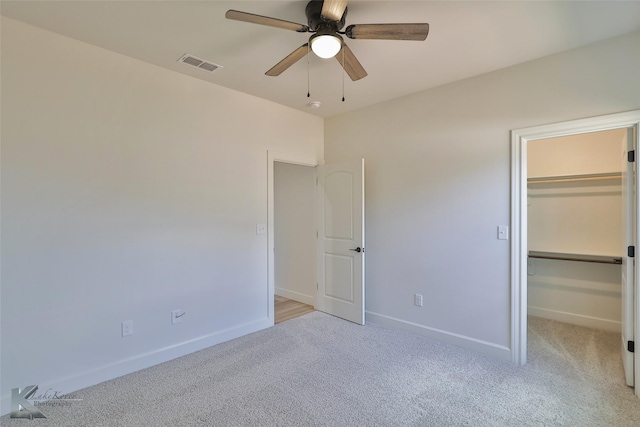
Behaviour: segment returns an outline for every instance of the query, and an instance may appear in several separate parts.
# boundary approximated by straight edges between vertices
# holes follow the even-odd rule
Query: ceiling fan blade
[[[308,54],[309,50],[308,43],[306,43],[299,47],[273,67],[264,74],[271,76],[277,76],[279,75],[302,58]]]
[[[351,79],[354,81],[361,79],[367,76],[367,73],[363,67],[353,53],[349,47],[345,44],[343,44],[342,49],[335,57],[342,66]]]
[[[235,10],[228,10],[225,15],[227,19],[263,25],[299,32],[309,32],[309,26],[289,21],[282,20]]]
[[[345,33],[350,39],[373,39],[396,40],[414,40],[421,41],[425,40],[429,32],[429,23],[409,23],[407,24],[361,24],[348,26]]]
[[[321,13],[321,17],[334,21],[340,21],[342,17],[347,6],[348,0],[324,0]]]

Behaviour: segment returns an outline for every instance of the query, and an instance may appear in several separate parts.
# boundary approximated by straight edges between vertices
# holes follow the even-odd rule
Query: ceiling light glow
[[[322,35],[316,35],[311,38],[311,47],[314,53],[318,56],[322,58],[331,58],[335,56],[341,49],[342,45],[342,39],[336,35],[324,34]]]

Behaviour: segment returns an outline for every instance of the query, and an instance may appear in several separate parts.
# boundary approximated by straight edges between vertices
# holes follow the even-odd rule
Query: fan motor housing
[[[309,27],[311,31],[317,31],[321,28],[336,31],[340,30],[345,24],[347,13],[347,7],[345,10],[340,20],[338,21],[327,20],[321,16],[323,5],[323,1],[313,0],[307,4],[305,11],[307,18]]]

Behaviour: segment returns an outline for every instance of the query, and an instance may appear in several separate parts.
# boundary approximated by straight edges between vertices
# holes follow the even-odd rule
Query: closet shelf
[[[547,259],[572,261],[587,262],[597,263],[614,264],[622,264],[622,258],[610,256],[592,255],[561,253],[551,252],[529,251],[528,256],[531,258]]]
[[[620,180],[622,177],[622,173],[618,172],[612,173],[603,173],[593,174],[573,175],[553,176],[529,178],[527,179],[528,184],[543,184],[550,183],[573,182],[608,180]]]

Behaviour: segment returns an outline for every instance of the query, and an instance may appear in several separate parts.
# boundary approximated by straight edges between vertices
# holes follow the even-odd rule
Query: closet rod
[[[578,175],[551,176],[547,177],[529,178],[527,179],[528,184],[542,184],[547,183],[570,182],[593,181],[600,180],[604,180],[621,179],[622,175],[619,171],[615,173],[602,173],[598,174]]]
[[[528,256],[531,258],[547,259],[572,261],[587,262],[597,263],[614,264],[622,264],[622,258],[609,256],[589,255],[578,254],[560,253],[551,252],[529,251]]]

